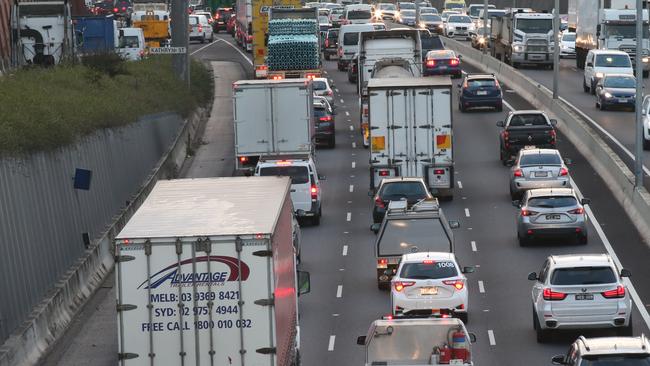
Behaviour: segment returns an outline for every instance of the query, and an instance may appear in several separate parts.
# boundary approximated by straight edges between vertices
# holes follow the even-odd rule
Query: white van
[[[372,22],[372,13],[373,9],[371,5],[367,4],[352,4],[346,6],[343,17],[341,18],[342,24],[364,24]]]
[[[117,53],[125,59],[129,61],[137,61],[142,59],[145,54],[145,47],[146,45],[142,28],[120,28],[117,40]]]
[[[363,32],[376,31],[373,25],[369,23],[366,24],[352,24],[342,25],[339,30],[338,47],[338,54],[339,58],[337,64],[339,71],[344,71],[347,67],[354,56],[358,51],[359,32]]]
[[[634,73],[632,64],[629,55],[623,51],[615,50],[593,49],[588,52],[585,62],[583,85],[583,90],[595,95],[595,88],[598,81],[608,74],[624,74],[633,75]]]
[[[267,157],[262,157],[255,168],[255,176],[286,176],[291,177],[291,198],[296,215],[298,219],[311,219],[311,223],[315,225],[319,225],[322,212],[321,180],[325,178],[318,175],[313,159],[309,156],[269,156]]]

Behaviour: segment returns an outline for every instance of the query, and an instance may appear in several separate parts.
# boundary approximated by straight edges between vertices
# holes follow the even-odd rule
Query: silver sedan
[[[520,151],[516,160],[511,169],[510,184],[510,194],[513,200],[520,198],[526,190],[538,188],[571,188],[570,181],[569,172],[558,150],[554,149],[525,148]]]
[[[577,240],[581,244],[587,244],[588,240],[587,224],[588,219],[583,206],[589,203],[589,199],[584,198],[580,199],[572,188],[533,189],[525,192],[521,201],[513,201],[513,205],[521,209],[517,215],[517,234],[520,246],[526,246],[532,239],[566,237]]]

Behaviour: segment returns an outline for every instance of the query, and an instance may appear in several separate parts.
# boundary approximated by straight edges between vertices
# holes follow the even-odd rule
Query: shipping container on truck
[[[253,36],[252,33],[252,0],[236,0],[236,5],[235,40],[243,49],[249,52],[252,51]]]
[[[308,292],[308,274],[297,272],[293,233],[293,211],[290,195],[290,180],[286,177],[228,177],[159,181],[145,201],[115,239],[119,365],[124,366],[243,365],[293,366],[299,363],[298,283],[304,284],[300,292]]]
[[[368,83],[370,139],[370,190],[375,191],[382,179],[399,176],[408,177],[423,177],[432,194],[442,198],[451,199],[453,195],[453,178],[454,172],[452,122],[452,85],[449,77],[429,77],[425,78],[371,78]]]
[[[248,170],[253,169],[261,156],[276,155],[308,155],[313,153],[314,149],[313,139],[315,131],[313,115],[313,88],[311,79],[290,79],[286,80],[243,80],[235,82],[233,86],[235,145],[236,170]]]
[[[112,15],[99,15],[73,16],[72,21],[74,29],[76,50],[78,54],[90,54],[114,52],[116,47],[116,43],[119,36],[117,25],[116,18]]]
[[[272,7],[293,9],[302,7],[301,0],[252,0],[253,16],[252,28],[253,40],[252,49],[253,47],[253,61],[256,78],[267,78],[268,74],[266,65],[268,28],[269,15]]]

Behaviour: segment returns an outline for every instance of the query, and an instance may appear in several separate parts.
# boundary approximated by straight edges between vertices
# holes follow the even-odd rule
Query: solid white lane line
[[[475,241],[471,241],[471,247],[473,252],[476,252],[477,250],[476,242]]]
[[[488,334],[489,340],[490,345],[495,346],[496,344],[496,342],[493,330],[488,330]]]
[[[347,256],[348,250],[348,245],[344,245],[343,248],[342,254],[343,256]]]
[[[253,65],[253,63],[251,59],[243,52],[236,46],[229,42],[224,39],[219,39],[229,45],[231,47],[235,49],[249,64]]]
[[[342,296],[342,290],[343,286],[342,285],[338,285],[337,288],[336,296],[337,298],[341,298]]]
[[[514,107],[511,106],[513,105],[510,105],[507,101],[503,100],[502,100],[503,105],[504,105],[509,109],[512,111],[515,111]]]
[[[462,183],[460,180],[458,181],[457,182],[458,188],[461,189],[463,188]]]
[[[350,131],[353,131],[354,129],[354,128],[351,124],[349,127]]]
[[[483,281],[478,281],[479,292],[481,293],[485,293],[485,289]]]
[[[470,213],[468,208],[466,208],[464,209],[466,217],[470,217]]]
[[[351,212],[347,212],[346,217],[346,221],[350,222],[351,220]]]
[[[356,162],[353,161],[351,165],[353,169],[354,168],[356,167]]]
[[[352,148],[356,148],[356,142],[352,142]]]
[[[334,350],[335,340],[336,335],[330,335],[328,346],[328,351],[332,351]]]
[[[345,111],[346,116],[350,116],[349,112],[347,111]]]
[[[354,185],[350,185],[349,188],[349,192],[351,192],[352,193],[354,189]]]

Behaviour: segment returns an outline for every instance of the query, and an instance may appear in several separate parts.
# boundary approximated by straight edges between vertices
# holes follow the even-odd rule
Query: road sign
[[[153,47],[149,48],[149,53],[152,54],[183,54],[187,53],[187,51],[186,47]]]

